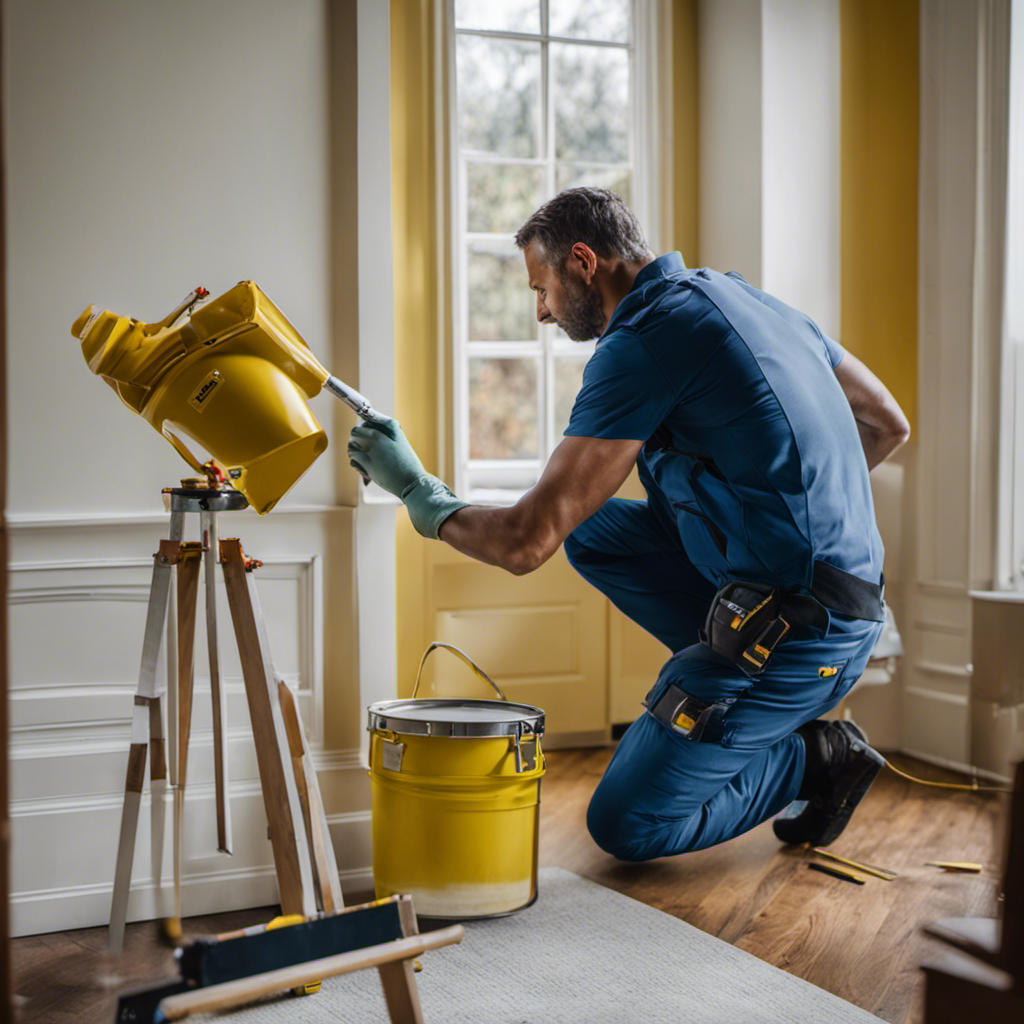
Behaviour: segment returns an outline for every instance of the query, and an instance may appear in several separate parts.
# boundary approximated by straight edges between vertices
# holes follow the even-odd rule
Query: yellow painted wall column
[[[432,0],[391,0],[391,46],[393,223],[395,310],[395,415],[401,422],[428,471],[439,472],[438,424],[443,413],[438,404],[438,314],[439,276],[437,234],[437,199],[433,57],[435,48]],[[409,691],[422,650],[420,638],[428,633],[426,583],[428,543],[412,529],[404,510],[397,516],[397,665],[399,694]]]
[[[868,364],[888,386],[914,425],[917,405],[917,316],[919,85],[919,0],[841,0],[841,338],[843,345]]]
[[[699,257],[699,212],[698,208],[699,186],[698,48],[697,21],[698,0],[674,0],[672,11],[672,75],[673,217],[671,243],[680,251],[687,266],[697,266]]]

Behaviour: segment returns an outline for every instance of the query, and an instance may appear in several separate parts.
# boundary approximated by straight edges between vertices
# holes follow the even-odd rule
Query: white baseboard
[[[12,898],[10,904],[12,937],[106,925],[109,919],[112,887],[107,883],[20,893]],[[186,917],[273,905],[278,903],[277,881],[273,865],[253,869],[217,871],[182,879],[182,902]],[[162,915],[153,883],[144,883],[133,887],[129,900],[128,921],[154,920]],[[362,896],[374,886],[372,868],[368,865],[339,873],[342,889],[347,901],[351,894]],[[169,885],[164,897],[170,899]]]
[[[966,763],[937,756],[907,747],[899,752],[928,763],[949,769],[970,776],[975,776],[998,783],[1011,784],[1013,780],[1006,776],[985,769],[977,768]]]

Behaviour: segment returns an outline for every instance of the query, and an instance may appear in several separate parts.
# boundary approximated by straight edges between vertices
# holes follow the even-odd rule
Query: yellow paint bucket
[[[306,403],[320,391],[329,375],[288,320],[253,281],[244,281],[181,320],[201,298],[199,289],[161,322],[148,323],[107,310],[86,309],[72,327],[72,334],[82,340],[82,352],[91,370],[104,379],[131,409],[148,421],[199,474],[205,470],[181,438],[186,436],[205,448],[230,480],[260,514],[270,511],[327,447],[327,437]]]
[[[368,707],[373,834],[373,870],[377,898],[410,892],[418,914],[432,918],[461,920],[502,915],[522,909],[536,900],[540,781],[545,769],[540,743],[545,721],[544,711],[534,706],[508,701],[493,681],[457,648],[437,642],[424,654],[442,646],[461,657],[500,694],[501,700],[434,698],[410,699],[379,702]]]

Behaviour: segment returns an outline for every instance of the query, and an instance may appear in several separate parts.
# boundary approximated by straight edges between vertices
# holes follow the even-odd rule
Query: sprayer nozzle
[[[90,304],[76,320],[73,324],[71,330],[72,335],[79,339],[84,340],[88,332],[88,329],[94,317],[94,312],[95,308],[94,304]]]

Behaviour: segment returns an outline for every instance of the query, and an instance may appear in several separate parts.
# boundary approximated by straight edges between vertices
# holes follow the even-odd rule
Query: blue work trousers
[[[622,860],[637,861],[702,849],[747,831],[783,809],[796,798],[804,775],[805,748],[794,729],[832,709],[862,674],[882,624],[833,614],[825,637],[798,626],[776,648],[762,674],[753,679],[698,641],[698,629],[703,625],[716,588],[694,568],[680,544],[643,501],[612,499],[568,536],[564,546],[571,565],[628,616],[674,652],[660,672],[651,703],[672,683],[706,703],[735,698],[725,715],[720,738],[709,742],[692,742],[646,712],[628,728],[592,798],[587,815],[588,829],[599,847]]]

